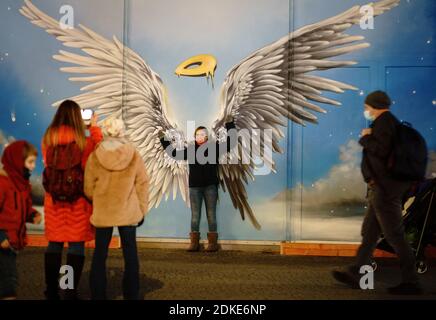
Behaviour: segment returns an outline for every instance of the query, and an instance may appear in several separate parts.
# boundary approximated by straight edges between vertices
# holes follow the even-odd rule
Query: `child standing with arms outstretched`
[[[194,143],[188,144],[184,149],[178,150],[173,147],[169,141],[165,139],[165,133],[161,131],[159,134],[162,146],[170,157],[179,160],[187,160],[189,165],[189,191],[191,211],[191,226],[190,239],[191,243],[187,251],[192,252],[200,251],[200,223],[202,205],[205,201],[207,217],[209,226],[209,231],[207,235],[208,241],[206,252],[214,252],[219,251],[216,213],[218,198],[218,191],[219,181],[218,173],[219,159],[223,153],[229,153],[234,146],[232,146],[230,135],[227,136],[227,141],[220,143],[217,141],[209,141],[208,129],[202,126],[196,129],[194,134],[195,138]],[[232,116],[228,116],[225,126],[228,133],[233,129],[232,134],[235,134],[236,127]],[[189,155],[194,154],[193,160]],[[220,147],[225,145],[225,149]]]
[[[26,222],[32,222],[38,225],[41,221],[41,214],[32,208],[31,191],[31,187],[29,180],[31,173],[34,170],[37,157],[37,149],[26,141],[18,141],[11,144],[5,149],[1,160],[3,167],[0,171],[0,300],[5,299],[16,299],[17,281],[17,269],[16,262],[17,252],[25,247],[26,243]]]

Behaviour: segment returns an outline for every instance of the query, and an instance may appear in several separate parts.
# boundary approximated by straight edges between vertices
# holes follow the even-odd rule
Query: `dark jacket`
[[[177,150],[169,145],[172,144],[164,138],[161,139],[161,143],[163,147],[171,157],[177,160],[187,160],[189,165],[189,187],[203,187],[211,185],[219,185],[218,170],[219,157],[224,153],[228,153],[232,149],[230,136],[227,136],[227,143],[221,143],[209,141],[202,145],[201,146],[196,143],[192,143],[183,149]],[[199,163],[198,161],[197,152],[200,151],[199,155],[205,154],[206,158],[209,154],[209,150],[215,153],[215,155],[213,163],[205,162],[207,163]],[[233,122],[226,124],[226,129],[229,130],[235,128],[235,126]]]
[[[398,119],[390,112],[385,112],[378,117],[371,125],[372,130],[372,134],[362,137],[359,142],[363,147],[363,157],[361,167],[362,172],[365,182],[370,183],[368,182],[382,183],[391,178],[388,169],[388,159],[392,151],[396,132],[396,128],[400,123]]]

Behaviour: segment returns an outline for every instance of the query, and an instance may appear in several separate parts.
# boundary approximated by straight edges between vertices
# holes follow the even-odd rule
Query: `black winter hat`
[[[365,100],[365,104],[369,105],[375,109],[388,109],[391,105],[391,100],[387,94],[385,92],[381,91],[376,91],[371,93],[367,96]]]

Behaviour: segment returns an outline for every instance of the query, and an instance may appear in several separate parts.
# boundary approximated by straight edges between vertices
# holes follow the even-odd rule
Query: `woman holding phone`
[[[97,117],[92,115],[89,126],[89,138],[85,133],[85,125],[80,106],[73,101],[67,100],[60,105],[53,119],[44,136],[42,143],[42,149],[44,164],[43,184],[46,191],[44,202],[45,222],[45,235],[49,242],[45,257],[45,264],[46,298],[50,300],[59,300],[58,282],[59,272],[61,266],[64,243],[68,243],[67,265],[71,266],[74,271],[74,288],[65,290],[65,298],[69,300],[77,299],[77,289],[83,268],[85,255],[84,248],[84,242],[94,240],[94,231],[90,223],[90,219],[92,212],[92,205],[85,199],[83,190],[84,176],[84,169],[88,158],[103,138],[101,130],[97,125]]]

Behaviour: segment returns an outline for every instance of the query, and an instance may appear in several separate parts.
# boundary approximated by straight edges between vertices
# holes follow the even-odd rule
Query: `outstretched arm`
[[[237,140],[236,127],[233,118],[227,120],[229,121],[225,123],[225,127],[227,131],[227,138],[225,142],[220,142],[218,140],[216,144],[217,148],[217,153],[218,159],[222,154],[227,153],[229,153],[237,144]]]
[[[170,142],[166,139],[164,134],[162,132],[159,137],[161,142],[162,146],[167,154],[171,157],[176,160],[187,160],[188,156],[187,155],[187,149],[186,147],[182,149],[179,150],[173,147]]]
[[[83,153],[82,160],[82,168],[85,169],[87,161],[91,153],[95,150],[97,146],[103,139],[103,135],[101,129],[96,124],[91,126],[89,129],[90,133],[90,137],[88,138],[87,139],[86,145]]]

